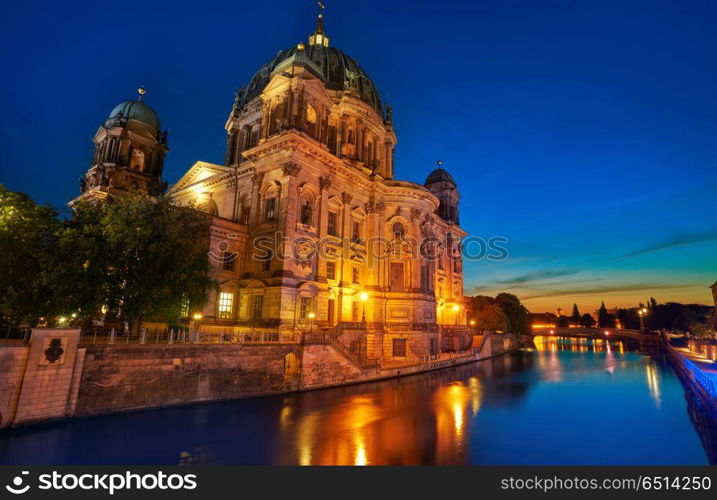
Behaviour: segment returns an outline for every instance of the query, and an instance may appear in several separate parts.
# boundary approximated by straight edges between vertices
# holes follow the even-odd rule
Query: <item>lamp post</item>
[[[310,312],[308,313],[308,317],[310,320],[310,332],[314,331],[313,330],[313,321],[315,317],[316,316],[314,312]]]
[[[194,313],[192,317],[194,321],[194,328],[195,332],[198,331],[199,325],[200,322],[203,317],[203,315],[201,313],[197,312],[198,313]]]
[[[470,324],[471,327],[475,327],[476,323],[476,321],[474,320],[470,320],[469,324]]]
[[[640,329],[643,333],[645,331],[645,327],[644,318],[647,314],[648,310],[646,308],[642,308],[638,310],[638,313],[640,321]]]
[[[362,323],[366,324],[366,318],[365,313],[366,303],[368,299],[368,294],[365,292],[361,292],[360,295],[360,299],[362,303]]]

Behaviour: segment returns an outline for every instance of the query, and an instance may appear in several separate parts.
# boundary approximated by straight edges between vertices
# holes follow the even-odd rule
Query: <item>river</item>
[[[80,464],[167,464],[188,463],[229,464],[370,464],[547,464],[558,465],[581,464],[708,464],[707,456],[687,411],[683,387],[670,367],[621,343],[537,337],[536,349],[524,350],[479,363],[399,379],[302,393],[65,421],[0,432],[0,463],[29,465]]]

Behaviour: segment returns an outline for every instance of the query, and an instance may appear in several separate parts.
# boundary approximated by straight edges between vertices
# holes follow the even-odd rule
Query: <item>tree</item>
[[[593,317],[588,313],[584,313],[580,318],[579,322],[582,326],[586,328],[590,328],[594,326],[595,325],[595,321]]]
[[[572,307],[572,313],[570,319],[575,324],[579,323],[581,317],[577,304],[574,303]]]
[[[562,315],[560,316],[559,316],[556,322],[556,327],[564,328],[569,326],[570,324],[570,319],[566,316]]]
[[[0,184],[0,310],[5,320],[17,324],[24,322],[33,325],[37,323],[39,317],[56,312],[57,307],[52,302],[52,290],[42,278],[42,272],[49,267],[55,245],[55,234],[59,225],[56,212],[50,207],[39,206],[25,194],[10,191]]]
[[[614,321],[614,317],[608,313],[603,300],[598,311],[598,323],[599,327],[603,328],[607,328],[614,327],[615,322]]]
[[[170,320],[177,317],[183,300],[188,300],[193,307],[199,307],[206,303],[208,290],[217,286],[209,276],[209,261],[207,251],[209,239],[209,221],[205,215],[191,209],[171,206],[166,197],[152,198],[129,197],[115,200],[104,208],[96,208],[105,211],[101,221],[107,261],[106,292],[106,303],[110,310],[118,311],[120,318],[130,323],[133,332],[137,331],[145,318],[152,317]]]
[[[498,304],[488,304],[476,310],[474,317],[476,324],[475,326],[478,331],[501,331],[506,332],[509,328],[509,322],[508,318]]]
[[[512,294],[505,293],[501,293],[496,296],[496,302],[501,308],[508,319],[509,325],[506,331],[512,333],[527,334],[531,331],[529,319],[529,311],[523,306],[518,297]]]

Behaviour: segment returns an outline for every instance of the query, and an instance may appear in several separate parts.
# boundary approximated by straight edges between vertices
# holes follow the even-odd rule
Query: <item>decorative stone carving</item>
[[[254,183],[257,187],[262,185],[264,176],[266,174],[262,173],[255,172],[252,176],[252,179]]]
[[[423,211],[419,208],[411,208],[410,213],[411,220],[414,221],[420,219],[422,212]]]
[[[333,179],[331,175],[327,173],[327,175],[322,176],[319,178],[319,182],[320,190],[322,191],[328,188],[331,184]]]
[[[298,164],[291,162],[286,162],[282,167],[283,175],[288,176],[296,176],[299,172],[301,168]]]
[[[53,338],[50,342],[49,346],[44,352],[46,358],[49,363],[53,364],[59,360],[62,356],[64,352],[62,345],[62,340],[59,338]]]
[[[352,200],[353,196],[349,193],[347,192],[343,192],[342,195],[342,200],[344,204],[350,204]]]

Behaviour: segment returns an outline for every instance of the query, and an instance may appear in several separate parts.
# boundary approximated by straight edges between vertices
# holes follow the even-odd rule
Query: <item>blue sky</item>
[[[327,0],[326,29],[332,43],[359,61],[373,79],[384,101],[391,104],[399,142],[396,154],[396,177],[421,182],[440,159],[460,184],[462,225],[471,235],[508,237],[509,259],[500,262],[482,261],[466,264],[466,293],[495,293],[505,290],[518,294],[532,310],[567,309],[574,301],[585,310],[595,309],[603,299],[609,306],[632,305],[653,295],[658,299],[710,303],[709,285],[717,279],[717,38],[717,4],[713,1],[551,1],[543,0],[342,2]],[[79,179],[91,157],[91,137],[116,103],[134,97],[137,85],[147,86],[147,98],[169,131],[170,150],[164,176],[171,184],[195,161],[223,162],[225,121],[236,89],[279,50],[306,39],[313,28],[316,4],[308,0],[275,0],[268,8],[264,2],[157,2],[138,4],[85,2],[17,2],[5,6],[0,35],[5,76],[0,83],[0,183],[29,194],[39,202],[61,205],[77,193]]]

